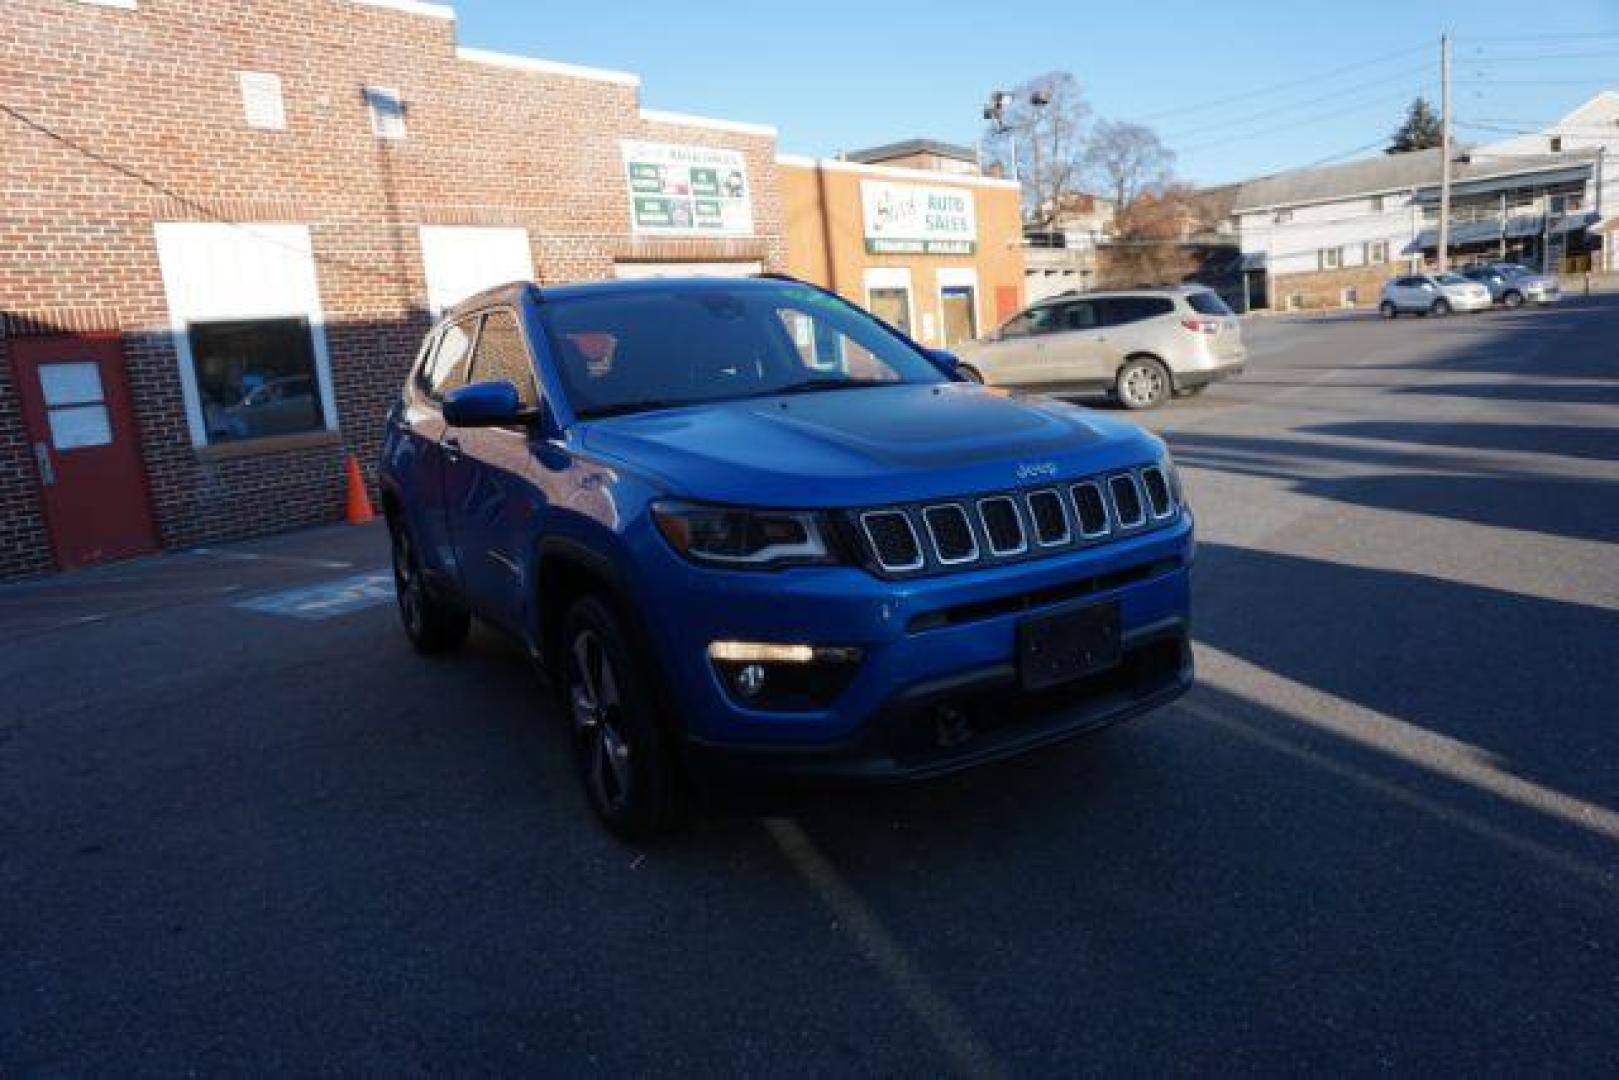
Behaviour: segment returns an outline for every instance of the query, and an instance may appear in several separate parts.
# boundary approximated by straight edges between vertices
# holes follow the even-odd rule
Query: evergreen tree
[[[1394,133],[1386,153],[1397,154],[1439,147],[1442,143],[1442,125],[1439,117],[1425,98],[1418,97],[1408,108],[1404,121]]]

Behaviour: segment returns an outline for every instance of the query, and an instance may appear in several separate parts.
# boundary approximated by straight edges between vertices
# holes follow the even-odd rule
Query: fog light
[[[774,711],[808,711],[827,707],[853,679],[862,658],[862,651],[856,647],[728,641],[714,641],[706,649],[723,686],[733,697],[753,708]]]
[[[746,664],[738,669],[732,680],[738,693],[745,698],[755,698],[765,689],[766,675],[764,667],[758,664]]]

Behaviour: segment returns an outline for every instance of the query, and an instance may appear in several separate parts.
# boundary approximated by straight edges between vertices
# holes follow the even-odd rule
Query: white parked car
[[[1402,313],[1442,316],[1458,311],[1481,311],[1491,308],[1493,301],[1489,289],[1458,274],[1446,273],[1405,275],[1390,280],[1383,288],[1379,311],[1385,318],[1393,318]]]

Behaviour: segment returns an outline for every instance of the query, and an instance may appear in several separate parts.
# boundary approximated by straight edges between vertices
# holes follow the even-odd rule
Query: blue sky
[[[459,0],[461,44],[639,73],[646,107],[775,124],[783,151],[823,155],[918,135],[970,143],[982,133],[979,115],[986,92],[1056,68],[1075,73],[1099,116],[1149,122],[1177,152],[1179,175],[1200,183],[1220,182],[1335,158],[1382,138],[1397,124],[1405,102],[1421,90],[1437,101],[1439,37],[1447,28],[1456,32],[1457,119],[1503,128],[1550,121],[1602,88],[1619,88],[1619,0],[1497,0],[1217,2],[1206,0],[1008,5],[932,0],[804,0],[793,3],[540,3],[535,0]],[[1457,133],[1478,142],[1506,134],[1477,126]]]

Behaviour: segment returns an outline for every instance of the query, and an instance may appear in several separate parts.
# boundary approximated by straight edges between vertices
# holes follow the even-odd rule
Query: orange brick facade
[[[1021,195],[1016,185],[1002,180],[934,171],[788,158],[781,163],[780,175],[786,211],[789,266],[794,275],[828,287],[855,303],[867,305],[869,287],[887,272],[905,275],[913,317],[912,335],[928,347],[946,346],[940,289],[948,284],[971,281],[976,292],[976,331],[980,336],[1017,311],[1024,302],[1025,265],[1021,237]],[[976,227],[975,248],[971,254],[881,254],[868,251],[861,188],[864,181],[956,191],[973,200]]]
[[[643,115],[635,80],[480,62],[458,55],[454,23],[427,5],[361,3],[356,0],[141,0],[131,9],[66,0],[6,0],[0,24],[0,120],[0,577],[48,570],[51,559],[37,472],[20,417],[7,343],[24,334],[120,330],[154,516],[163,547],[191,545],[337,519],[343,507],[343,456],[350,451],[370,470],[384,419],[429,320],[419,228],[437,224],[526,228],[535,271],[542,282],[607,278],[618,261],[744,261],[786,269],[784,213],[772,131]],[[229,446],[193,446],[154,233],[155,222],[210,222],[306,224],[311,234],[340,432]],[[729,149],[744,154],[752,196],[752,236],[654,240],[634,233],[620,144],[624,138]],[[239,72],[278,74],[284,88],[285,130],[258,130],[246,124]],[[405,107],[406,138],[396,141],[375,138],[364,88],[396,89]]]

